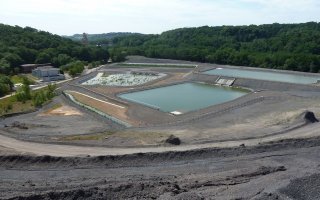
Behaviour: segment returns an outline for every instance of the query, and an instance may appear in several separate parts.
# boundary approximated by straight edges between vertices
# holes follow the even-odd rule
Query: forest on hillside
[[[95,44],[99,43],[100,41],[104,41],[104,42],[108,40],[110,41],[112,39],[116,37],[127,36],[135,34],[139,34],[138,33],[122,32],[110,32],[110,33],[92,34],[86,34],[88,41],[89,42]],[[68,38],[74,41],[82,41],[83,37],[83,34],[75,34],[71,36],[64,36],[62,37]]]
[[[52,63],[53,66],[58,67],[66,65],[70,63],[88,62],[99,61],[105,62],[109,59],[108,49],[103,47],[98,47],[94,45],[82,45],[82,44],[63,37],[29,27],[24,28],[17,26],[12,26],[0,24],[0,73],[10,75],[19,73],[19,65],[27,63]]]
[[[126,55],[141,55],[149,57],[175,59],[235,65],[288,70],[292,70],[317,73],[320,69],[320,23],[312,22],[299,24],[279,24],[240,26],[229,26],[188,28],[184,28],[168,31],[158,35],[147,35],[135,34],[127,36],[113,38],[112,41],[113,46],[111,50],[113,58],[117,61],[124,59]],[[111,42],[107,40],[103,42]]]

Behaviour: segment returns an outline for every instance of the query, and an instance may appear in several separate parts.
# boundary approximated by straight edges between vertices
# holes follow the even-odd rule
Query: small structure
[[[225,78],[219,77],[216,81],[217,84],[227,86],[232,86],[235,80],[235,78]]]
[[[38,67],[45,66],[47,66],[51,64],[52,63],[46,63],[44,64],[24,64],[20,66],[20,69],[21,73],[31,73],[32,71],[33,70]]]
[[[44,66],[40,67],[35,68],[37,69],[32,70],[32,75],[36,76],[37,77],[43,81],[47,82],[49,81],[53,81],[64,80],[65,78],[66,77],[62,74],[60,74],[60,70],[59,68],[55,68],[51,66]]]

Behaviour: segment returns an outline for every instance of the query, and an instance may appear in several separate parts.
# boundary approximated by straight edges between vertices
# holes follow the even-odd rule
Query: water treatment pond
[[[248,78],[264,80],[282,82],[284,82],[302,84],[307,84],[316,83],[318,79],[320,81],[320,77],[306,76],[295,74],[289,74],[272,72],[262,71],[256,71],[241,69],[232,69],[222,68],[218,68],[216,69],[215,69],[204,72],[205,74],[232,77],[244,78]]]
[[[155,108],[162,110],[160,111],[169,112],[178,111],[184,113],[204,108],[210,106],[222,103],[233,100],[242,96],[248,93],[250,91],[245,90],[227,87],[210,85],[199,83],[185,83],[181,84],[146,90],[130,93],[122,94],[118,96],[121,98],[138,103]]]

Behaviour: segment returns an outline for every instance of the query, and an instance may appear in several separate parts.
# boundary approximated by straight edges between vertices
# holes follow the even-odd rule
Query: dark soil
[[[305,118],[306,122],[313,123],[319,122],[320,121],[316,118],[314,113],[310,111],[306,111],[305,113],[304,120]]]
[[[24,155],[0,156],[0,199],[285,199],[289,197],[293,199],[319,199],[319,177],[318,173],[320,157],[317,153],[320,149],[320,138],[301,140],[286,140],[252,147],[224,148],[205,149],[182,152],[150,153],[119,156],[75,157],[31,156]]]

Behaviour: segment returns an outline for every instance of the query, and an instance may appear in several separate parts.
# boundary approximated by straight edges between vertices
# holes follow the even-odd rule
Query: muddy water
[[[165,112],[179,111],[183,113],[204,108],[209,106],[218,104],[233,100],[242,96],[248,93],[248,91],[227,87],[217,86],[208,85],[199,83],[184,83],[181,84],[170,86],[147,90],[119,95],[122,98],[131,101],[149,106],[155,108],[157,108]]]

